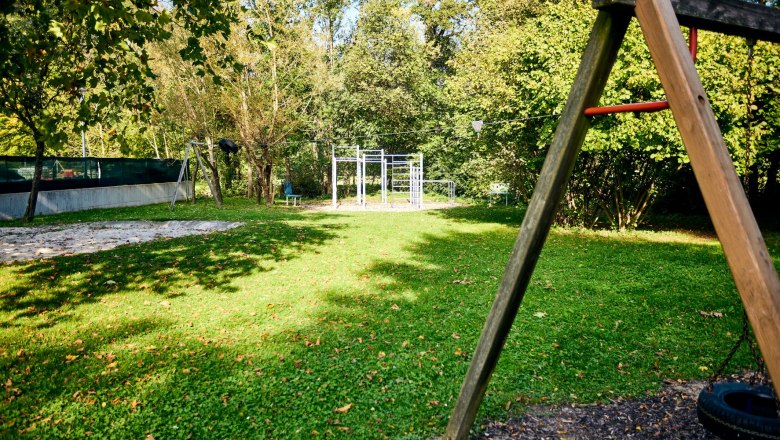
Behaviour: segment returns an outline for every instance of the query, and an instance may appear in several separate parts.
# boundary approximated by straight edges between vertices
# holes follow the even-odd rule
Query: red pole
[[[669,108],[669,105],[667,101],[659,101],[655,102],[633,103],[619,105],[587,108],[584,113],[587,116],[601,115],[614,113],[637,112],[651,112],[663,110]]]
[[[584,114],[588,116],[603,115],[607,114],[631,112],[653,112],[668,109],[669,105],[667,101],[658,101],[654,102],[634,103],[610,106],[596,107],[590,107],[585,109]],[[691,27],[689,30],[689,49],[692,59],[695,64],[697,52],[697,28]]]

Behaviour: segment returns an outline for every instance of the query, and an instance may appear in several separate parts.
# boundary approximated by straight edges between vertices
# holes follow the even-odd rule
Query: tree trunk
[[[155,152],[156,159],[160,159],[160,155],[159,150],[157,143],[156,135],[154,131],[155,130],[150,130],[151,134],[150,138],[152,142],[151,143],[153,148]]]
[[[29,222],[30,222],[34,219],[38,195],[42,173],[43,157],[45,149],[45,144],[40,138],[40,134],[35,131],[34,132],[36,147],[36,151],[34,173],[27,207],[24,214],[24,219]]]
[[[272,164],[267,162],[264,166],[265,193],[266,205],[270,207],[273,205],[274,191],[272,179]]]
[[[250,199],[254,197],[256,188],[255,179],[253,173],[253,166],[251,162],[247,160],[247,191],[246,196]]]
[[[286,155],[284,159],[285,171],[285,177],[286,181],[291,182],[292,182],[292,178],[291,163],[289,156]]]
[[[218,169],[218,165],[215,158],[214,145],[211,138],[207,137],[206,141],[208,148],[209,155],[206,161],[213,180],[213,185],[214,196],[217,201],[220,206],[223,202],[223,197],[221,187],[220,177]]]
[[[166,159],[168,159],[171,157],[167,140],[165,129],[163,129],[162,132],[163,142],[165,151]]]
[[[101,153],[102,157],[106,157],[106,150],[105,145],[103,128],[102,123],[98,123],[97,126],[98,126],[99,134],[101,149]]]
[[[191,178],[191,188],[192,198],[191,203],[195,205],[196,199],[196,194],[195,190],[196,186],[195,184],[197,175],[199,169],[198,164],[193,151],[193,156],[189,163],[194,164],[192,173]]]

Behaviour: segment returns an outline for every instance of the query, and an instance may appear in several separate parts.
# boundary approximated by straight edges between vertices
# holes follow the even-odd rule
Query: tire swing
[[[739,439],[744,440],[780,440],[780,405],[772,387],[766,367],[754,342],[749,336],[749,325],[747,315],[743,313],[743,327],[742,334],[725,360],[708,381],[708,385],[699,394],[697,404],[697,416],[703,427],[723,440]],[[744,341],[746,342],[755,361],[759,372],[752,375],[748,383],[740,382],[716,382]]]
[[[708,384],[699,394],[697,404],[697,415],[700,422],[707,430],[724,440],[736,439],[761,440],[780,440],[780,403],[770,382],[766,366],[755,343],[749,333],[750,326],[746,312],[743,312],[743,323],[742,334],[724,361],[709,379]],[[736,382],[716,382],[743,343],[747,342],[758,371],[752,375],[748,383]],[[753,99],[751,82],[755,40],[748,39],[748,55],[746,81],[747,101],[746,109],[745,154],[746,166],[749,166],[751,135],[752,103]],[[745,179],[747,185],[747,175]]]

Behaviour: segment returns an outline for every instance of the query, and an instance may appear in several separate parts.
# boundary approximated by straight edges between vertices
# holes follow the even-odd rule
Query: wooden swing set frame
[[[463,439],[467,436],[520,305],[564,192],[589,125],[586,109],[592,109],[598,102],[632,17],[637,18],[659,76],[702,194],[775,388],[780,395],[780,281],[737,174],[682,33],[681,25],[715,32],[780,43],[780,10],[738,0],[594,0],[593,6],[599,11],[578,71],[519,232],[515,245],[444,435],[444,439]]]

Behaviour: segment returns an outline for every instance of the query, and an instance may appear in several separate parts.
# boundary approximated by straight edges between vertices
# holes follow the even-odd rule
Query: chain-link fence
[[[40,187],[40,191],[142,184],[170,182],[176,182],[181,168],[181,160],[167,159],[88,158],[49,157],[44,159]],[[30,192],[35,162],[33,157],[0,156],[0,193]]]

